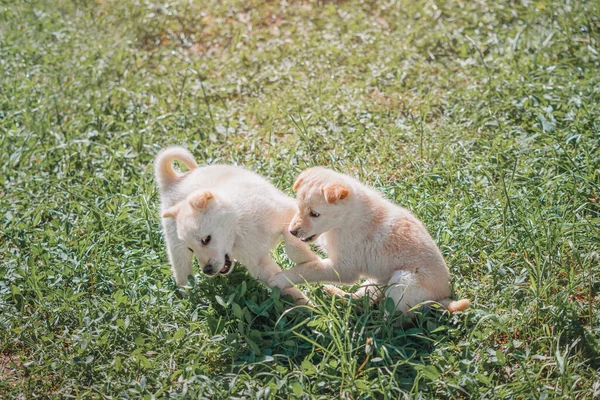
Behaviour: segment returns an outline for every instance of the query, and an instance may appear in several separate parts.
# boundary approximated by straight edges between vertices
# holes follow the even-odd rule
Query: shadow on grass
[[[559,339],[559,344],[566,345],[569,351],[576,350],[581,351],[582,355],[587,359],[590,366],[596,369],[600,368],[600,338],[597,331],[594,333],[590,326],[585,327],[589,320],[583,318],[574,307],[564,307],[555,315],[553,323],[556,330],[563,333]]]
[[[271,291],[247,275],[244,270],[237,269],[228,278],[198,279],[190,291],[189,300],[205,319],[213,339],[232,362],[231,379],[241,375],[265,381],[292,379],[297,380],[314,395],[325,394],[341,396],[369,389],[376,396],[386,396],[395,391],[411,391],[420,375],[431,380],[441,373],[426,362],[437,346],[448,341],[448,314],[435,309],[416,311],[414,321],[409,321],[402,315],[387,316],[395,308],[391,299],[376,305],[369,304],[368,299],[352,300],[336,298],[323,293],[320,288],[313,288],[309,296],[315,305],[294,307],[289,300],[281,297],[277,289]]]

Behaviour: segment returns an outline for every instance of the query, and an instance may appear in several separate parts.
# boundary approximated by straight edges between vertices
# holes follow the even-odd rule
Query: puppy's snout
[[[296,237],[298,236],[298,231],[297,229],[293,229],[289,231],[290,233],[291,234]]]
[[[210,264],[208,264],[203,267],[203,273],[207,274],[208,275],[213,275],[215,272],[212,265]]]

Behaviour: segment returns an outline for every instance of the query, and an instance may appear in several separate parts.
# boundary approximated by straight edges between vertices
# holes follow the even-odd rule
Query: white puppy
[[[294,284],[317,282],[352,284],[362,277],[369,278],[356,293],[351,295],[355,298],[367,295],[376,300],[381,294],[377,287],[385,288],[385,296],[393,299],[397,310],[409,315],[411,308],[427,301],[439,302],[452,313],[469,307],[469,299],[453,301],[449,299],[450,294],[449,271],[438,248],[422,223],[408,210],[397,206],[386,200],[378,193],[350,177],[322,167],[303,170],[294,185],[298,201],[298,211],[290,225],[290,233],[309,243],[317,239],[329,258],[311,261],[282,272],[272,278],[270,284],[286,289]],[[324,289],[334,294],[346,294],[339,289],[328,285]]]
[[[293,262],[300,263],[318,259],[308,246],[290,234],[287,228],[297,208],[295,200],[285,195],[258,175],[240,167],[225,165],[215,165],[199,168],[192,154],[184,148],[172,147],[159,152],[155,162],[155,175],[160,188],[163,231],[175,281],[179,285],[186,284],[188,276],[192,274],[192,258],[194,254],[207,277],[231,273],[234,259],[245,265],[252,276],[264,283],[282,269],[271,259],[270,252],[283,235],[287,254]],[[305,296],[296,288],[287,288],[282,293],[291,295],[295,301],[306,302]],[[174,171],[172,163],[176,160],[182,162],[191,170],[184,174]]]

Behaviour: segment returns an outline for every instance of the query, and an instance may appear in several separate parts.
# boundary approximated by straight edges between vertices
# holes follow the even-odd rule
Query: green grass
[[[64,397],[299,398],[591,398],[600,396],[600,259],[600,4],[596,1],[352,1],[225,2],[217,1],[0,1],[0,398]],[[198,279],[190,290],[177,289],[171,277],[159,225],[157,189],[152,176],[152,160],[160,147],[185,144],[202,163],[238,163],[259,172],[289,194],[296,175],[306,166],[325,165],[356,176],[421,217],[441,248],[451,270],[456,297],[472,299],[470,311],[452,316],[433,310],[419,315],[413,326],[398,328],[384,314],[389,304],[341,303],[313,288],[308,293],[319,306],[312,310],[294,309],[239,268],[228,279]],[[274,255],[280,264],[290,267],[280,247]]]

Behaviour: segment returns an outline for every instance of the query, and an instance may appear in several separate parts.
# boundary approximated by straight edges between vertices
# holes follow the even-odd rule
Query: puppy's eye
[[[211,240],[211,236],[209,234],[208,236],[202,239],[201,242],[203,245],[207,245],[209,244]]]
[[[188,250],[193,253],[193,250],[192,249],[188,247]]]
[[[320,216],[321,215],[317,212],[311,210],[310,213],[310,217],[316,218]]]

